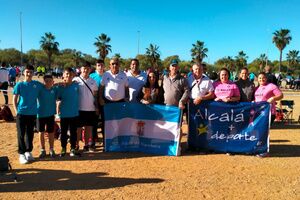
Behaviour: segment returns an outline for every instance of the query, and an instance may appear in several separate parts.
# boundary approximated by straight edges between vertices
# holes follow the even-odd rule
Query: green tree
[[[263,67],[267,62],[267,58],[266,54],[260,54],[259,59],[258,57],[259,68],[261,72],[263,68]]]
[[[40,65],[46,66],[48,62],[48,59],[46,53],[42,50],[38,50],[32,49],[28,51],[26,55],[27,55],[28,59],[28,62],[33,65],[35,66]]]
[[[287,54],[287,58],[286,56],[290,70],[292,70],[296,68],[297,65],[298,67],[300,60],[299,51],[295,50],[290,50]]]
[[[51,65],[52,63],[51,58],[53,54],[57,54],[59,51],[58,49],[59,43],[55,41],[55,36],[50,32],[46,33],[45,34],[45,35],[41,37],[40,45],[41,49],[45,52],[48,58],[48,69],[51,69]]]
[[[158,49],[159,49],[159,46],[152,44],[151,43],[147,49],[146,47],[146,53],[145,53],[146,55],[149,59],[151,66],[155,68],[158,68],[160,59],[160,53]]]
[[[223,68],[223,67],[227,68],[231,71],[235,70],[234,69],[235,64],[235,60],[230,56],[228,56],[223,58],[222,58],[216,61],[215,64],[216,68],[219,69]]]
[[[247,61],[248,57],[243,51],[239,51],[237,56],[235,56],[236,71],[237,73],[239,72],[241,68],[245,67],[247,65]]]
[[[82,52],[80,51],[76,51],[75,48],[72,54],[72,58],[74,63],[75,63],[75,67],[79,67],[82,62]]]
[[[203,59],[208,56],[207,55],[208,49],[204,47],[204,42],[198,40],[195,44],[192,44],[193,48],[191,50],[191,54],[193,61],[198,63],[202,63]]]
[[[8,64],[14,65],[18,65],[20,64],[20,60],[21,52],[14,48],[10,48],[8,49],[4,49],[0,50],[0,61],[5,62]]]
[[[140,66],[139,66],[141,70],[146,70],[151,67],[152,67],[148,56],[141,54],[140,54],[136,56],[136,59],[138,59],[140,64]]]
[[[290,30],[286,29],[280,29],[278,32],[278,30],[273,33],[273,35],[274,35],[272,40],[273,42],[279,50],[280,51],[279,68],[279,72],[281,72],[282,57],[282,53],[285,47],[289,44],[292,39],[292,37],[290,35]]]
[[[105,60],[106,56],[111,52],[111,45],[109,45],[109,43],[111,39],[106,34],[102,33],[100,33],[102,34],[95,38],[96,40],[97,41],[93,44],[95,45],[97,49],[96,51],[99,55],[99,58],[102,58],[100,59]]]

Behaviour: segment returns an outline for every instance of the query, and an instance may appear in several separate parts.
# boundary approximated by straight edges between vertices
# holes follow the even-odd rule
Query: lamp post
[[[20,12],[20,36],[21,50],[21,54],[20,58],[21,56],[20,60],[21,58],[20,62],[20,66],[24,65],[23,64],[23,53],[22,38],[22,12]]]
[[[138,46],[137,55],[139,55],[139,51],[140,41],[140,31],[137,31],[138,35]]]

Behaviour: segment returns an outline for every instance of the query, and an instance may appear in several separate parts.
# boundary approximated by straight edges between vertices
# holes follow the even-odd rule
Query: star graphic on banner
[[[203,125],[205,124],[200,124],[198,128],[197,127],[198,132],[198,136],[199,135],[203,134],[207,132],[207,126]]]

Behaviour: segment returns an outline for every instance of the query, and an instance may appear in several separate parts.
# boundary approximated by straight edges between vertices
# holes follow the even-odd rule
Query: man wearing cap
[[[129,90],[129,101],[135,103],[140,102],[140,99],[138,99],[138,96],[142,88],[145,84],[147,79],[147,75],[139,70],[139,60],[137,59],[133,59],[131,60],[130,69],[126,74],[128,78]]]
[[[166,105],[170,105],[177,106],[182,110],[184,109],[188,99],[189,93],[188,84],[186,79],[178,73],[179,66],[178,65],[178,61],[176,60],[172,60],[170,64],[169,71],[169,75],[165,75],[163,79],[164,99],[165,106]],[[178,154],[179,156],[181,153],[181,148],[179,145]],[[182,136],[182,134],[180,131],[179,142],[179,144]]]
[[[187,80],[178,73],[179,66],[178,65],[178,61],[176,60],[172,60],[170,64],[169,71],[169,75],[165,75],[163,79],[164,99],[165,99],[164,104],[169,105],[177,106],[181,109],[184,109],[189,95],[189,91],[188,87]]]
[[[73,81],[77,82],[79,85],[79,116],[77,134],[77,144],[79,142],[80,134],[82,133],[82,129],[84,126],[84,140],[85,144],[83,150],[86,151],[93,152],[94,148],[91,143],[89,145],[89,139],[91,138],[92,128],[94,126],[96,118],[96,112],[98,113],[99,112],[98,107],[96,103],[97,101],[96,97],[97,97],[98,86],[95,80],[89,77],[90,72],[91,68],[91,63],[87,62],[80,68],[81,72],[80,76],[74,78]]]

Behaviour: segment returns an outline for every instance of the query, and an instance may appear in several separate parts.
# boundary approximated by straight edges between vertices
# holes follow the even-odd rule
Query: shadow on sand
[[[300,124],[298,123],[292,123],[288,124],[279,122],[276,122],[271,125],[271,129],[300,129]]]
[[[270,147],[270,157],[300,157],[300,145],[289,145],[275,144],[271,144]]]
[[[100,172],[90,173],[83,173],[77,174],[67,170],[50,170],[38,169],[32,168],[34,169],[22,169],[14,170],[15,173],[17,173],[17,182],[14,182],[13,178],[13,174],[10,173],[0,174],[0,192],[23,192],[44,191],[67,190],[89,190],[106,189],[125,186],[135,184],[147,184],[160,183],[164,181],[163,179],[153,178],[129,178],[109,177],[107,173]]]

